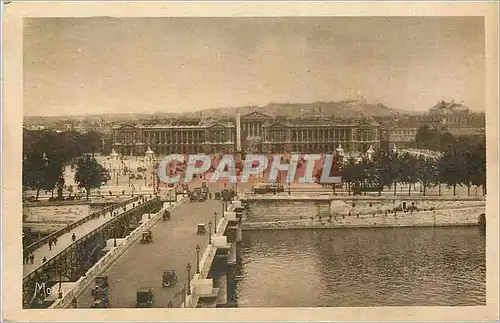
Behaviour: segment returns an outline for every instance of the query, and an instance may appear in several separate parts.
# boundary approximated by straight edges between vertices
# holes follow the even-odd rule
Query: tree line
[[[340,176],[349,193],[359,194],[364,191],[378,191],[380,195],[384,188],[392,189],[396,196],[397,188],[408,184],[408,195],[411,195],[411,189],[418,182],[425,196],[427,188],[438,187],[440,195],[442,185],[453,188],[453,195],[456,196],[456,187],[461,186],[466,186],[469,194],[472,186],[481,187],[484,195],[486,194],[486,144],[484,138],[469,136],[456,137],[448,133],[444,135],[447,145],[443,149],[441,157],[435,158],[422,155],[416,156],[409,153],[402,153],[394,152],[388,149],[378,151],[369,159],[367,155],[359,158],[336,155],[330,176]],[[419,143],[421,148],[430,149],[425,144]]]
[[[38,200],[40,191],[57,191],[57,199],[62,200],[65,185],[64,170],[66,165],[76,168],[75,181],[79,188],[85,188],[88,200],[91,188],[98,188],[110,179],[108,172],[95,160],[94,155],[102,149],[101,136],[95,132],[90,132],[83,134],[73,132],[33,131],[25,130],[23,134],[23,157],[22,182],[23,190],[36,190],[35,200]]]

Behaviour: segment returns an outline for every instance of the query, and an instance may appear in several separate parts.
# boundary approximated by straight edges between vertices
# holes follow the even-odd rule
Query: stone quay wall
[[[325,229],[348,228],[379,227],[431,227],[454,226],[473,226],[480,225],[480,216],[485,213],[485,206],[468,207],[447,209],[441,209],[429,211],[399,212],[387,214],[339,216],[335,215],[324,217],[315,217],[299,220],[280,220],[269,222],[248,222],[244,221],[242,224],[242,230],[267,230],[290,229]]]

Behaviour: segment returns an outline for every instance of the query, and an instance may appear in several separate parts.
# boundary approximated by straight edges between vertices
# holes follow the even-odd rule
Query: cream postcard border
[[[83,321],[245,321],[440,321],[497,321],[498,315],[498,97],[498,3],[494,2],[286,2],[117,2],[19,2],[15,0],[4,6],[3,37],[3,76],[4,82],[2,144],[3,179],[2,183],[3,259],[2,286],[3,321],[58,321],[62,322]],[[25,310],[21,308],[22,265],[21,224],[21,167],[23,110],[22,61],[23,17],[87,17],[92,16],[135,17],[149,17],[178,16],[182,17],[323,16],[485,16],[486,61],[487,169],[487,272],[487,305],[479,307],[375,307],[353,308],[316,308],[204,309],[159,309],[137,310],[133,309],[85,310]]]

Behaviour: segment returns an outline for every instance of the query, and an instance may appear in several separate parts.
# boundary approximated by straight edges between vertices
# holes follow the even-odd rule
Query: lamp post
[[[59,267],[59,283],[58,294],[58,298],[62,298],[63,297],[62,286],[62,264],[60,264]]]
[[[191,295],[191,287],[190,282],[191,276],[190,278],[191,272],[191,267],[190,263],[188,263],[186,268],[187,270],[188,275],[187,288],[187,295]]]
[[[211,237],[212,231],[212,223],[210,220],[208,224],[209,228],[209,245],[213,244],[212,243],[212,239]]]
[[[114,229],[114,235],[113,233],[114,239],[114,247],[117,247],[116,234],[116,226]]]
[[[200,247],[198,244],[196,247],[197,264],[196,262],[196,273],[199,274],[200,272],[199,261],[199,257]]]
[[[217,234],[217,214],[218,213],[214,212],[214,234]]]

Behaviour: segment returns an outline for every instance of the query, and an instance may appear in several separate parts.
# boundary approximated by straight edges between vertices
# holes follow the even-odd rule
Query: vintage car
[[[142,237],[140,241],[140,243],[151,243],[153,242],[153,238],[151,230],[147,230],[147,231],[142,232]]]
[[[177,282],[177,277],[174,270],[165,270],[163,271],[162,280],[162,287],[170,287],[176,284]]]
[[[94,302],[92,306],[92,308],[105,308],[109,306],[108,288],[99,287],[95,287],[93,293],[94,298]]]
[[[170,212],[167,210],[165,210],[162,215],[162,217],[163,221],[170,220],[171,216]]]
[[[91,306],[91,308],[107,308],[109,304],[109,303],[103,300],[95,300]]]
[[[275,183],[269,183],[271,184],[263,183],[259,183],[261,184],[256,184],[252,189],[254,194],[260,194],[275,193],[284,192],[284,188],[281,184]]]
[[[201,188],[195,188],[195,192],[197,199],[197,200],[201,202],[206,200],[208,197],[207,198],[208,193]]]
[[[201,223],[197,225],[197,234],[200,235],[205,235],[207,230],[206,231],[206,227],[204,223]]]
[[[269,185],[264,183],[259,183],[261,184],[255,184],[252,189],[253,193],[256,194],[265,194],[269,192]]]
[[[221,197],[223,201],[231,201],[236,195],[236,193],[234,189],[223,189],[221,193]]]
[[[93,289],[91,291],[92,295],[94,295],[95,297],[96,292],[100,290],[106,290],[106,292],[109,286],[108,279],[108,277],[106,276],[99,276],[95,278],[95,285]]]
[[[199,197],[198,192],[196,192],[196,190],[194,191],[188,191],[188,196],[191,202],[196,201],[198,201]]]
[[[151,287],[142,287],[137,291],[136,296],[136,308],[148,308],[152,306],[154,302],[154,295],[153,288]]]
[[[273,193],[275,192],[277,193],[284,192],[284,188],[283,185],[276,183],[273,183],[269,184],[269,192]]]

